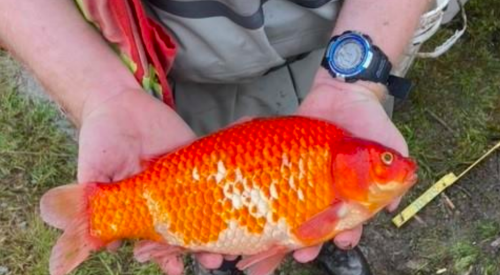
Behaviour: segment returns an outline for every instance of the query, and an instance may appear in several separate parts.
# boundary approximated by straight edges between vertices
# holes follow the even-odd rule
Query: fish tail
[[[51,189],[41,198],[40,207],[42,219],[47,223],[57,228],[64,230],[63,234],[58,240],[52,251],[50,259],[50,275],[62,275],[67,274],[88,258],[90,252],[95,251],[104,246],[105,243],[90,235],[89,227],[88,194],[97,188],[97,184],[69,184]]]

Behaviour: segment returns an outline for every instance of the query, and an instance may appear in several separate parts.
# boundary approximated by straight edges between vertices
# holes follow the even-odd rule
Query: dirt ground
[[[493,265],[499,266],[499,261],[488,264],[479,260],[483,255],[491,259],[500,259],[500,246],[493,247],[491,244],[500,237],[500,153],[495,153],[482,164],[448,189],[446,194],[456,208],[452,209],[443,197],[437,197],[435,202],[431,204],[418,214],[420,222],[414,219],[409,222],[400,229],[390,225],[390,219],[393,215],[381,215],[377,221],[369,224],[366,228],[361,245],[366,254],[375,274],[396,274],[400,275],[421,274],[434,274],[437,270],[446,268],[451,271],[445,274],[457,274],[452,271],[456,264],[466,265],[466,261],[478,262],[468,267],[464,274],[475,275],[487,274],[487,266],[493,271]],[[492,274],[500,274],[498,267]],[[460,257],[466,260],[456,259]]]

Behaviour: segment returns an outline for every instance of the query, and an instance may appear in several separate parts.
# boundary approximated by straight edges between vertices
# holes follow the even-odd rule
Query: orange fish
[[[403,195],[416,181],[416,163],[398,153],[377,143],[353,137],[350,133],[326,121],[296,116],[256,119],[236,125],[199,139],[188,145],[149,162],[144,171],[130,178],[111,184],[94,183],[66,185],[52,189],[43,196],[41,202],[41,214],[45,222],[65,231],[53,249],[50,261],[50,271],[52,275],[68,274],[88,257],[90,253],[121,239],[142,239],[135,251],[136,257],[143,261],[153,258],[164,259],[186,252],[210,252],[228,255],[245,255],[237,266],[253,275],[265,275],[277,268],[285,255],[292,250],[315,245],[331,239],[339,232],[356,227],[366,221],[396,198]]]

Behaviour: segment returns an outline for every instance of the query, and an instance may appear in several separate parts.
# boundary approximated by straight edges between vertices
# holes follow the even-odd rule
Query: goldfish
[[[40,203],[41,217],[48,224],[64,231],[52,250],[49,266],[50,274],[61,275],[70,273],[92,253],[122,239],[139,240],[134,253],[139,260],[151,259],[151,252],[158,259],[165,259],[185,253],[208,252],[226,255],[244,255],[236,266],[252,275],[267,275],[277,268],[288,252],[320,244],[333,238],[339,233],[364,223],[397,198],[405,194],[415,183],[417,166],[414,160],[378,143],[360,138],[328,121],[300,116],[284,116],[268,118],[257,118],[217,131],[147,162],[142,172],[123,180],[112,183],[69,184],[52,189],[43,195]]]

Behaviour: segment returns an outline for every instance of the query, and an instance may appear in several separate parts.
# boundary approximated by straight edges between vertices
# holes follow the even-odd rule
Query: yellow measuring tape
[[[496,150],[500,148],[500,141],[492,148],[470,166],[459,175],[457,176],[453,173],[449,173],[443,177],[435,183],[418,198],[408,206],[399,214],[392,219],[392,222],[398,227],[400,227],[413,217],[417,213],[438,195],[461,178],[479,163],[490,155]]]

